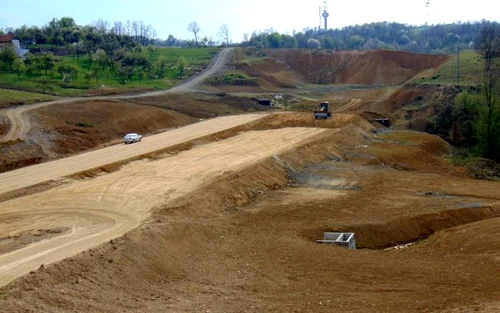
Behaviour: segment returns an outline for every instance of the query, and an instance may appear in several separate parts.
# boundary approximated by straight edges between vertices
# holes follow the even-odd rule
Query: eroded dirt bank
[[[246,167],[224,170],[192,193],[188,193],[154,209],[155,214],[144,225],[120,238],[115,239],[89,251],[34,272],[1,289],[0,304],[8,312],[97,312],[159,312],[403,312],[490,312],[500,309],[499,276],[491,274],[500,271],[498,218],[500,195],[498,183],[470,179],[465,171],[442,162],[440,157],[450,147],[437,137],[412,132],[376,133],[362,121],[344,124],[337,122],[340,128],[321,131],[293,150],[274,153]],[[354,229],[362,232],[359,245],[374,248],[350,251],[314,243],[323,231]],[[264,121],[254,127],[263,128],[281,124],[302,124],[299,117],[291,114]],[[385,247],[415,240],[422,240],[406,249],[382,250]],[[250,142],[245,141],[246,152],[238,150],[239,157],[253,154]],[[257,140],[272,142],[272,135],[263,131]],[[139,171],[145,164],[130,164],[125,171]],[[404,223],[415,227],[416,232],[405,232]],[[237,145],[238,137],[233,137],[231,146]],[[380,246],[380,237],[387,240]]]
[[[342,84],[385,85],[401,84],[424,70],[437,67],[449,59],[449,56],[437,55],[427,55],[396,51],[378,50],[350,51],[317,50],[313,51],[303,50],[268,49],[266,53],[287,65],[294,71],[301,74],[307,82],[318,84]]]

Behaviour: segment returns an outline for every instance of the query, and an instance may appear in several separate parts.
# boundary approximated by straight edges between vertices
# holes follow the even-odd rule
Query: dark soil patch
[[[0,239],[0,254],[7,253],[21,248],[33,243],[52,238],[56,236],[62,235],[67,233],[71,231],[71,228],[67,227],[67,228],[41,229],[21,233],[14,236],[8,236]]]

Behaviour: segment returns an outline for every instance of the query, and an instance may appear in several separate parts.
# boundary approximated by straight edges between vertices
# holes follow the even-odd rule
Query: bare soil
[[[400,84],[425,70],[437,67],[450,58],[448,56],[430,55],[420,55],[412,53],[397,51],[371,50],[352,52],[354,51],[342,51],[320,50],[310,51],[298,50],[283,50],[267,50],[267,54],[288,66],[296,72],[301,74],[309,83],[330,84],[338,84],[385,85]]]
[[[123,162],[61,180],[61,184],[38,186],[0,202],[0,275],[5,286],[0,289],[0,304],[3,312],[401,312],[495,312],[500,310],[500,252],[500,182],[474,179],[470,170],[449,164],[444,158],[453,148],[439,137],[409,130],[388,129],[373,121],[375,117],[388,116],[402,129],[408,125],[404,121],[426,118],[427,108],[405,118],[422,101],[448,95],[448,89],[437,86],[384,86],[371,88],[338,90],[333,86],[302,88],[308,78],[297,69],[307,63],[298,63],[294,76],[286,76],[284,65],[265,60],[254,68],[270,84],[261,90],[289,91],[297,109],[307,112],[286,112],[256,105],[253,96],[233,94],[252,91],[247,85],[220,96],[198,93],[76,103],[41,108],[30,112],[33,129],[25,140],[2,145],[4,163],[17,152],[21,163],[24,148],[25,156],[57,159],[55,167],[74,153],[106,147],[117,149],[120,133],[134,126],[149,134],[142,143],[125,147],[139,150],[131,163]],[[355,63],[369,55],[367,69],[378,70],[370,62],[382,64],[378,76],[410,77],[421,68],[439,65],[439,59],[403,54],[389,57],[386,51],[377,56],[362,52],[342,57]],[[191,131],[182,133],[182,125],[208,130],[218,128],[217,116],[255,112],[265,110],[261,119],[203,136]],[[359,249],[349,250],[315,243],[327,231],[355,231]],[[141,158],[140,146],[163,136],[179,139],[190,134],[192,138],[169,149],[166,140],[158,140],[157,152]],[[315,120],[309,110],[320,100],[329,99],[337,113],[329,120]],[[310,60],[315,52],[303,57],[298,51],[276,51],[276,60]],[[295,88],[280,87],[266,75],[284,75]],[[368,77],[364,84],[392,83],[395,78]],[[390,66],[393,59],[402,64],[416,57],[415,67]],[[29,167],[23,169],[26,182],[31,182]],[[335,57],[325,55],[318,58],[331,63]],[[282,67],[282,73],[272,74],[273,67]],[[362,79],[353,72],[346,79]],[[11,189],[6,179],[1,184]]]

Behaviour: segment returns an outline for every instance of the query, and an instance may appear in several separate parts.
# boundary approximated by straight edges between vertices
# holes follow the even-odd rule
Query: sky
[[[156,30],[158,39],[166,39],[170,34],[179,39],[192,39],[193,35],[187,29],[187,25],[194,20],[201,26],[200,36],[211,38],[216,41],[221,39],[218,34],[221,24],[228,24],[232,42],[241,42],[245,33],[250,34],[254,31],[262,31],[272,28],[278,32],[292,34],[293,30],[300,31],[307,27],[312,28],[319,26],[319,8],[324,6],[324,0],[231,0],[81,0],[0,0],[0,28],[27,26],[45,26],[52,18],[72,17],[78,25],[87,25],[100,19],[111,22],[142,21]],[[471,1],[453,0],[326,0],[327,8],[329,13],[328,28],[340,28],[345,26],[375,22],[398,22],[413,25],[432,24],[487,20],[498,21],[500,17],[495,4],[496,0],[477,0]]]

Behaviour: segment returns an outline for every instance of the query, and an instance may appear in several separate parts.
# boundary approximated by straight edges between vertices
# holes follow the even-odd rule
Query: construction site
[[[360,51],[235,49],[222,49],[207,71],[169,91],[130,95],[118,95],[94,98],[63,99],[3,109],[0,127],[0,217],[0,305],[2,312],[462,312],[500,312],[500,219],[500,186],[497,179],[478,179],[471,170],[448,162],[455,149],[440,137],[424,132],[435,107],[414,104],[435,102],[454,95],[453,86],[415,83],[431,76],[452,57],[379,50]],[[125,146],[121,138],[130,131],[142,134],[142,141]]]

